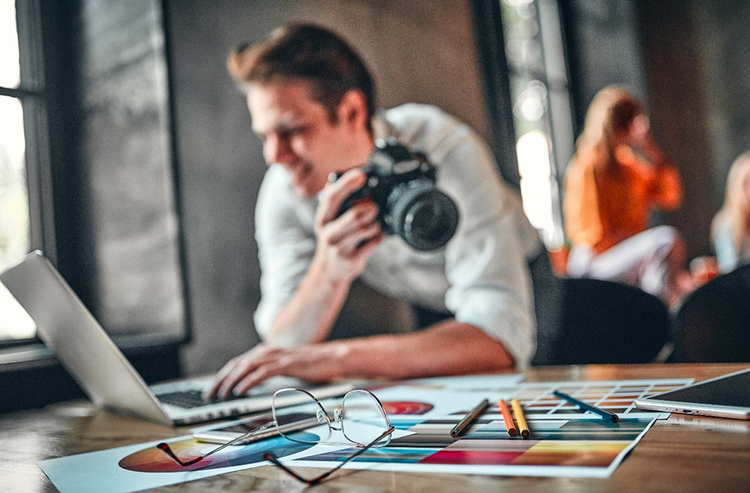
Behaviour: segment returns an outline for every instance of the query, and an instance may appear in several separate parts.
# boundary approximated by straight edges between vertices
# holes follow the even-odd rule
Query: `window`
[[[500,0],[507,61],[510,73],[510,83],[518,162],[524,209],[530,221],[540,232],[542,239],[549,250],[557,250],[565,244],[562,212],[561,189],[565,167],[573,152],[573,119],[571,109],[557,0]]]
[[[24,110],[28,101],[39,97],[39,92],[24,85],[19,46],[19,30],[18,19],[24,16],[17,16],[15,0],[0,0],[0,271],[19,261],[31,249],[29,198],[27,182],[27,164]],[[0,333],[0,344],[33,338],[35,334],[35,325],[6,289],[0,284]]]
[[[25,143],[20,85],[20,74],[19,51],[14,0],[0,0],[0,87],[2,91],[0,95],[0,268],[4,268],[20,259],[29,249],[29,229],[28,196],[26,184]]]

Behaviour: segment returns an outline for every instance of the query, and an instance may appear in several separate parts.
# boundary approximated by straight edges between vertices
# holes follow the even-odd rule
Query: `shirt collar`
[[[372,118],[371,123],[373,134],[375,140],[381,139],[386,140],[391,137],[397,137],[397,133],[395,127],[386,119],[385,110],[381,109],[378,109]]]

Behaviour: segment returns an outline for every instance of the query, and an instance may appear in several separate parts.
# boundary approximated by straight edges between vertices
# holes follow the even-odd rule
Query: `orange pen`
[[[518,432],[514,425],[514,422],[509,408],[506,402],[502,398],[499,401],[499,406],[504,422],[506,429],[510,437],[516,436]]]

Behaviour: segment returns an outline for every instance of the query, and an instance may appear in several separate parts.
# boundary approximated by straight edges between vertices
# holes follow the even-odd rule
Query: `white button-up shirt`
[[[525,217],[519,196],[500,179],[492,154],[485,142],[468,126],[433,106],[406,104],[380,113],[373,119],[375,138],[394,137],[413,151],[424,153],[437,168],[437,187],[456,202],[460,217],[458,229],[446,246],[435,251],[425,252],[412,249],[398,235],[388,236],[370,258],[360,279],[371,287],[384,293],[430,309],[453,314],[457,321],[478,327],[503,343],[513,355],[519,367],[527,366],[535,350],[535,324],[531,283],[527,261],[539,253],[541,247],[537,233]],[[255,313],[256,330],[265,339],[278,313],[292,298],[311,264],[315,252],[314,215],[318,199],[301,199],[295,194],[286,171],[279,165],[272,165],[265,175],[256,207],[256,231],[261,269],[261,301]],[[296,343],[308,342],[308,334],[296,334]]]

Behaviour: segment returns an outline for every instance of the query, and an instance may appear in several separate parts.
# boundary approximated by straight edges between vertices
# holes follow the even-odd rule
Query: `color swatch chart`
[[[578,407],[552,395],[552,391],[557,390],[608,412],[629,417],[653,417],[655,413],[636,409],[633,402],[637,399],[681,388],[693,382],[693,379],[676,379],[672,380],[636,380],[585,382],[533,382],[523,383],[507,388],[483,389],[487,392],[507,394],[506,399],[519,399],[528,420],[561,418],[570,419],[596,417],[590,413],[583,413]],[[488,410],[490,415],[500,415],[499,407],[496,405]],[[661,419],[668,417],[669,413],[657,413]],[[471,392],[483,392],[474,388]],[[461,410],[456,414],[461,414],[465,410]]]
[[[484,420],[472,426],[466,435],[458,439],[451,439],[448,432],[455,422],[448,420],[430,420],[408,424],[402,422],[395,426],[412,434],[393,440],[387,448],[369,450],[344,467],[356,469],[371,469],[396,471],[468,474],[604,478],[609,476],[654,422],[655,418],[629,418],[616,423],[587,419],[574,419],[536,420],[529,423],[531,438],[509,437],[502,420]],[[354,453],[357,449],[345,449],[319,454],[288,463],[289,466],[331,468]]]

